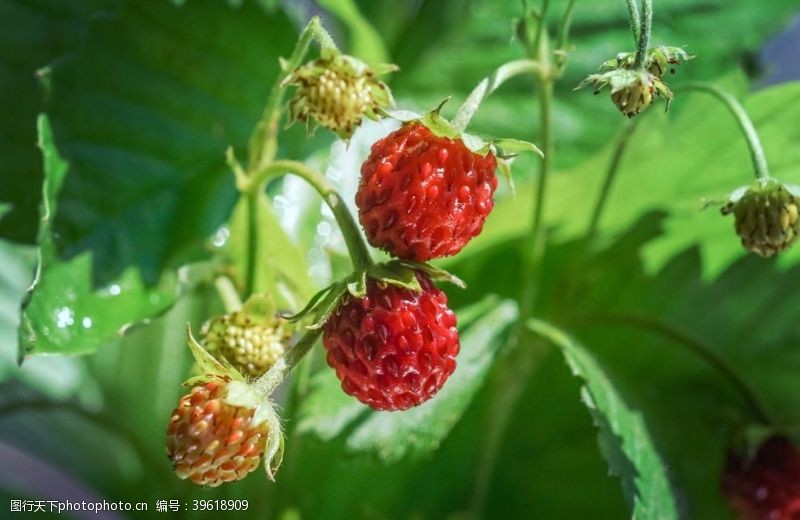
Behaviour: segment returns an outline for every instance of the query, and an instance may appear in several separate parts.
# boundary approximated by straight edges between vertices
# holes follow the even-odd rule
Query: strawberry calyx
[[[384,115],[397,120],[405,124],[418,123],[427,127],[432,133],[438,137],[461,140],[468,149],[474,153],[484,156],[491,152],[497,159],[504,160],[511,159],[524,152],[533,152],[542,157],[543,153],[535,144],[522,140],[510,138],[492,138],[487,140],[476,135],[465,132],[457,128],[449,121],[442,116],[440,112],[450,98],[446,98],[434,109],[424,114],[419,114],[413,111],[401,110],[383,111]]]
[[[675,73],[674,67],[694,58],[695,56],[688,53],[681,47],[659,45],[649,49],[645,57],[644,64],[644,68],[652,74],[660,78],[668,71],[673,74]],[[617,54],[617,56],[603,63],[600,68],[600,72],[604,72],[621,69],[626,70],[633,70],[635,61],[635,52],[623,52]]]
[[[284,315],[285,319],[291,322],[297,322],[309,316],[313,317],[311,324],[306,327],[312,330],[321,329],[346,296],[351,296],[358,299],[363,298],[367,292],[367,279],[374,279],[380,284],[392,285],[419,293],[423,290],[415,273],[421,272],[427,275],[431,280],[447,282],[462,288],[466,287],[463,281],[451,273],[427,263],[396,259],[385,263],[373,264],[364,269],[356,271],[349,276],[327,286],[311,298],[306,307],[293,315]]]
[[[662,78],[666,71],[675,72],[674,67],[694,57],[686,52],[683,48],[659,45],[648,50],[641,68],[636,68],[636,53],[630,52],[619,53],[616,57],[606,61],[600,66],[599,71],[586,77],[575,89],[576,90],[591,86],[596,94],[606,87],[610,88],[612,100],[621,112],[629,117],[633,117],[653,103],[657,97],[663,97],[666,102],[665,111],[669,109],[673,95],[671,90]]]

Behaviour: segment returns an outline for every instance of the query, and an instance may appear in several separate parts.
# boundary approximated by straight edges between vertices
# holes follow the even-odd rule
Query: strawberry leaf
[[[658,453],[640,412],[625,401],[613,382],[586,348],[558,328],[538,320],[532,320],[527,323],[530,329],[559,347],[574,375],[585,381],[580,397],[591,413],[599,430],[599,442],[601,451],[608,462],[611,472],[621,478],[623,488],[634,519],[660,519],[678,518],[677,501],[669,479],[667,467]]]
[[[45,181],[43,187],[42,222],[40,229],[40,248],[37,272],[29,296],[23,305],[20,332],[20,356],[43,353],[60,353],[77,354],[91,352],[100,345],[118,336],[132,324],[161,313],[172,304],[181,287],[177,276],[165,275],[156,287],[147,288],[135,268],[129,268],[105,287],[95,288],[92,282],[92,257],[87,251],[68,261],[59,260],[56,250],[52,219],[57,210],[62,183],[69,167],[54,145],[50,125],[46,116],[39,119],[40,146],[44,157]]]

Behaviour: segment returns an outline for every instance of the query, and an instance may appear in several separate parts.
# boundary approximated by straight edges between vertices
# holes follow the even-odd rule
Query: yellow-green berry
[[[299,67],[288,77],[286,83],[298,87],[289,104],[291,121],[300,120],[308,124],[313,123],[329,129],[344,139],[349,139],[365,117],[376,119],[381,108],[389,106],[392,102],[391,95],[386,85],[375,77],[375,73],[363,63],[349,56],[337,54],[329,57],[322,58]]]
[[[723,215],[734,213],[735,229],[745,248],[764,257],[770,257],[790,247],[796,240],[800,231],[800,221],[797,197],[785,186],[775,181],[770,181],[747,189],[741,197],[728,203],[722,210]]]
[[[273,323],[259,322],[243,311],[235,311],[228,314],[216,317],[206,322],[201,332],[203,346],[214,355],[225,359],[245,376],[258,377],[267,371],[284,354],[287,335],[278,321]]]

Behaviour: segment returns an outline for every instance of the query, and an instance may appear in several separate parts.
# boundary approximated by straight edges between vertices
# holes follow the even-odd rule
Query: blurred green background
[[[457,373],[439,397],[418,409],[398,414],[375,414],[343,394],[319,352],[309,384],[283,388],[281,402],[288,437],[285,462],[274,485],[259,474],[218,489],[199,489],[174,478],[164,453],[163,430],[191,364],[183,330],[188,320],[196,327],[222,309],[208,278],[220,261],[241,262],[242,217],[223,151],[232,144],[240,157],[278,70],[278,57],[289,54],[300,27],[318,13],[343,50],[370,62],[389,61],[401,67],[389,80],[400,107],[425,111],[452,95],[444,113],[450,117],[475,84],[502,62],[524,56],[512,37],[512,19],[521,15],[521,3],[512,0],[124,1],[98,0],[0,0],[0,482],[0,511],[9,511],[10,499],[146,501],[149,514],[119,513],[117,517],[155,516],[155,500],[179,500],[188,507],[173,516],[216,517],[224,513],[191,511],[193,499],[248,499],[247,518],[625,518],[637,489],[624,494],[603,457],[614,457],[614,439],[600,438],[581,398],[581,386],[556,350],[529,361],[510,382],[493,366],[504,355],[517,315],[521,257],[533,203],[536,158],[522,156],[514,163],[515,195],[504,184],[483,235],[442,265],[467,281],[468,290],[446,289],[459,318],[463,346]],[[662,463],[659,468],[635,468],[621,479],[646,491],[649,470],[669,476],[669,497],[687,519],[729,517],[716,483],[732,428],[748,421],[748,409],[729,382],[683,348],[677,338],[700,342],[732,363],[756,390],[771,414],[785,425],[800,425],[800,326],[797,319],[800,248],[771,261],[743,254],[729,220],[699,208],[701,198],[722,196],[751,180],[748,151],[733,121],[713,99],[679,92],[667,115],[657,107],[643,114],[625,155],[595,242],[582,240],[623,119],[607,98],[572,89],[603,61],[633,47],[623,0],[577,0],[567,70],[557,86],[555,112],[556,166],[546,209],[549,245],[537,302],[540,316],[563,326],[591,351],[618,398],[645,427]],[[800,8],[795,0],[656,0],[653,42],[681,46],[697,56],[667,81],[708,80],[723,86],[742,99],[762,137],[773,177],[800,184]],[[349,268],[341,237],[314,194],[297,180],[273,184],[261,207],[260,288],[276,292],[291,287],[284,305],[292,307]],[[316,164],[351,201],[369,145],[394,127],[387,121],[362,126],[348,147],[321,130],[310,139],[296,126],[282,135],[280,155]],[[538,106],[533,80],[518,77],[484,103],[471,128],[475,133],[539,141]],[[496,424],[496,404],[512,384],[520,387],[506,424]],[[553,0],[546,23],[555,30],[567,2]],[[39,254],[35,290],[27,296]]]

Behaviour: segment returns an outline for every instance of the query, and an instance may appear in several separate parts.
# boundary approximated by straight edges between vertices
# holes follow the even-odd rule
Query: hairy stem
[[[263,375],[253,384],[259,395],[266,396],[270,395],[312,348],[322,333],[322,328],[316,328],[312,329],[307,329],[305,333],[295,345],[290,349]]]
[[[253,175],[240,180],[240,190],[247,192],[255,187],[259,187],[268,180],[287,173],[299,176],[315,189],[331,209],[344,238],[351,259],[355,270],[364,270],[372,264],[370,254],[354,218],[339,194],[326,180],[322,175],[301,162],[288,160],[279,160],[273,162]]]
[[[642,14],[640,23],[634,67],[636,69],[640,69],[644,68],[645,57],[650,44],[652,21],[652,0],[643,0]]]
[[[756,393],[733,364],[708,345],[673,326],[658,320],[643,316],[627,314],[606,314],[594,316],[587,316],[580,319],[581,323],[596,324],[618,324],[631,326],[654,333],[675,342],[712,367],[730,383],[760,422],[766,425],[774,424],[767,410]]]
[[[536,74],[541,72],[541,68],[538,62],[530,59],[522,59],[505,63],[499,67],[477,85],[457,111],[452,121],[453,127],[460,131],[464,131],[481,104],[493,92],[505,82],[514,77],[519,75],[531,73]]]
[[[639,40],[639,34],[641,22],[641,18],[639,5],[637,0],[627,0],[627,4],[629,17],[630,26],[635,44],[638,44]]]
[[[715,85],[701,82],[694,82],[682,85],[676,90],[694,90],[709,93],[724,104],[736,120],[747,142],[750,152],[756,179],[769,179],[770,177],[765,153],[760,139],[751,119],[742,105],[735,97]]]
[[[277,151],[277,139],[286,87],[283,83],[287,76],[300,66],[308,51],[312,40],[315,39],[319,42],[322,49],[336,49],[334,42],[322,25],[319,17],[314,16],[301,33],[290,57],[284,64],[281,72],[272,88],[261,117],[250,139],[248,168],[251,172],[260,170],[275,158]]]
[[[610,194],[611,189],[622,158],[627,145],[635,129],[639,119],[626,120],[623,130],[618,139],[607,171],[591,217],[586,236],[586,241],[589,242],[595,237],[601,217]]]

